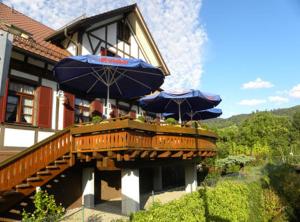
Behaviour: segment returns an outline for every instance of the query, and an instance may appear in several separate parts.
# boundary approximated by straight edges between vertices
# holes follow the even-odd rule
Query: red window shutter
[[[41,86],[37,88],[38,100],[38,104],[37,121],[37,125],[40,127],[47,128],[51,128],[52,112],[52,88],[47,87],[43,86]]]
[[[135,110],[131,110],[130,113],[130,117],[135,119],[136,117],[136,111]]]
[[[101,101],[96,99],[97,100],[92,101],[91,106],[91,111],[92,115],[97,115],[102,116],[103,114],[103,105]]]
[[[74,124],[75,115],[74,111],[75,105],[75,97],[74,95],[70,93],[64,92],[65,99],[64,108],[64,128],[69,126],[73,124]]]
[[[1,97],[0,98],[0,121],[1,123],[5,121],[6,107],[7,100],[8,94],[9,81],[7,78],[5,86],[5,91],[3,96]]]

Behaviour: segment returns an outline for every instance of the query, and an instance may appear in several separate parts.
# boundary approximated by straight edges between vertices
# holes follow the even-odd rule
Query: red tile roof
[[[57,61],[65,57],[71,55],[66,50],[59,47],[44,40],[48,36],[54,33],[56,31],[49,27],[21,13],[13,9],[2,3],[0,3],[0,29],[4,30],[9,31],[11,26],[13,26],[30,34],[31,38],[27,39],[15,34],[14,36],[13,43],[14,46],[44,57],[52,60]]]

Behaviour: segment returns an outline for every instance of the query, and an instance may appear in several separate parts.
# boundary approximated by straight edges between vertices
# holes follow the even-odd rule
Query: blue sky
[[[219,107],[223,109],[223,117],[228,117],[235,114],[248,113],[257,110],[266,110],[283,107],[288,107],[300,104],[300,0],[163,0],[75,0],[3,0],[4,3],[55,29],[60,28],[71,20],[85,13],[89,16],[137,2],[160,50],[171,72],[171,76],[165,80],[164,89],[194,88],[213,93],[220,94],[223,100]]]
[[[222,96],[223,100],[221,107],[223,109],[225,117],[240,113],[248,113],[254,110],[267,110],[282,107],[287,107],[300,104],[300,60],[300,1],[292,0],[204,0],[199,14],[201,22],[208,37],[204,50],[204,70],[201,81],[201,89],[218,93]],[[246,85],[248,89],[243,89],[243,84],[251,81],[254,83]],[[258,77],[263,81],[255,81]],[[263,83],[265,81],[270,84]]]

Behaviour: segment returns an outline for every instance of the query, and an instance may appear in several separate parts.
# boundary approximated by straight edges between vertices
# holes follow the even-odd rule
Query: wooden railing
[[[75,146],[73,152],[96,151],[106,150],[127,149],[133,148],[136,149],[160,149],[165,150],[194,149],[212,149],[216,148],[216,135],[209,131],[184,127],[164,126],[138,122],[130,119],[123,119],[105,123],[93,125],[87,125],[72,129],[71,132],[74,136]]]
[[[45,167],[50,163],[54,161],[61,156],[69,152],[70,152],[72,137],[71,139],[70,129],[66,129],[31,147],[21,152],[9,159],[5,161],[0,163],[0,191],[4,191],[9,190],[13,187],[21,183],[29,177]]]

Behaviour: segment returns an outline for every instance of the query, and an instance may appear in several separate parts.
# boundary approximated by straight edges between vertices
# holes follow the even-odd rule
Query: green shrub
[[[286,214],[286,210],[284,205],[280,199],[280,198],[275,192],[273,189],[264,189],[263,193],[264,201],[264,221],[274,221],[281,222],[288,221],[288,218]]]
[[[59,221],[59,220],[63,215],[65,211],[65,210],[61,205],[57,205],[55,202],[54,196],[52,195],[48,195],[49,194],[45,191],[40,191],[36,193],[34,197],[34,203],[35,209],[33,213],[29,213],[25,211],[23,211],[22,216],[22,221],[27,222],[45,222],[49,221],[50,222]]]
[[[193,193],[185,196],[179,200],[175,200],[171,202],[164,205],[156,204],[147,211],[141,211],[133,214],[131,220],[135,222],[146,222],[144,221],[151,222],[155,221],[164,222],[179,222],[183,221],[194,222],[198,222],[205,221],[203,200],[200,197],[198,191]]]
[[[300,176],[296,172],[293,166],[286,165],[278,165],[268,164],[265,168],[265,172],[267,176],[267,180],[266,178],[265,181],[269,187],[273,188],[287,207],[286,210],[290,221],[297,221],[298,218],[300,218]]]
[[[182,198],[163,205],[158,203],[154,205],[147,211],[141,211],[132,215],[131,220],[135,222],[141,222],[148,221],[153,222],[186,221],[188,222],[193,221],[226,222],[263,222],[276,221],[284,222],[288,221],[285,212],[285,208],[280,199],[274,191],[269,189],[263,189],[260,182],[250,182],[230,180],[220,180],[215,187],[206,187],[202,188],[197,192],[187,195]]]
[[[92,117],[92,123],[96,123],[94,124],[99,123],[103,120],[102,119],[101,116],[97,115],[96,115]]]
[[[176,125],[177,124],[177,120],[173,118],[168,118],[164,121],[169,125]]]
[[[263,205],[262,190],[258,183],[249,183],[234,181],[220,181],[215,188],[203,189],[202,192],[202,197],[207,200],[207,218],[211,221],[229,221],[233,222],[252,221],[262,221],[263,213]]]
[[[140,122],[144,122],[143,123],[145,122],[145,117],[144,116],[140,116],[136,119]]]

